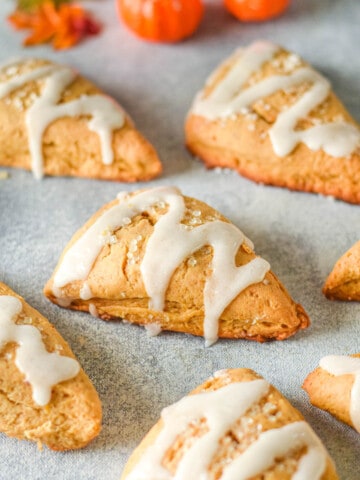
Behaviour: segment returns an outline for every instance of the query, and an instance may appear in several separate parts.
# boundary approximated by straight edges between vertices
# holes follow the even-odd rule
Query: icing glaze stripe
[[[106,241],[103,234],[104,230],[114,231],[129,223],[134,216],[161,202],[168,205],[168,211],[157,220],[152,234],[147,241],[145,252],[140,268],[142,277],[146,291],[149,296],[149,308],[160,311],[164,309],[166,290],[176,269],[185,259],[205,245],[213,246],[212,272],[206,282],[204,292],[204,337],[208,346],[218,339],[218,320],[226,307],[240,292],[250,285],[262,281],[270,266],[265,260],[257,257],[245,265],[237,267],[235,261],[236,253],[243,242],[249,243],[247,238],[232,224],[217,220],[205,223],[190,230],[181,222],[186,210],[183,197],[176,188],[160,187],[136,194],[130,197],[121,196],[117,204],[103,213],[66,252],[54,276],[53,292],[55,296],[61,297],[60,288],[75,280],[86,280],[95,261]]]
[[[253,404],[257,403],[268,393],[269,385],[264,379],[247,382],[231,383],[217,390],[188,396],[163,410],[161,417],[163,422],[161,430],[154,442],[145,452],[128,476],[128,480],[187,480],[191,478],[209,478],[208,469],[218,449],[219,441],[231,428],[234,424]],[[246,480],[260,474],[274,464],[277,457],[284,456],[293,450],[306,446],[307,450],[300,460],[293,480],[319,480],[325,469],[326,453],[319,440],[306,422],[300,421],[262,433],[247,449],[224,468],[221,480]],[[185,431],[191,423],[205,418],[207,431],[188,447],[179,462],[176,473],[172,475],[161,463],[165,454],[174,443],[179,435]]]
[[[25,376],[25,380],[31,385],[33,398],[34,402],[41,406],[48,404],[51,398],[51,389],[56,384],[74,377],[79,373],[80,367],[77,361],[71,358],[54,353],[49,353],[46,349],[41,337],[40,331],[34,326],[15,323],[17,317],[22,311],[22,302],[17,298],[10,295],[0,295],[0,349],[10,342],[14,342],[18,344],[16,351],[15,362],[17,367]]]
[[[217,104],[227,103],[238,95],[240,90],[252,74],[259,70],[265,62],[270,60],[276,53],[280,49],[276,46],[265,42],[256,42],[246,49],[238,49],[233,56],[235,58],[240,57],[241,61],[235,63],[234,67],[230,69],[228,73],[222,81],[214,89],[211,95],[212,107],[215,108]],[[222,112],[218,111],[220,115]],[[229,111],[228,114],[233,113]]]
[[[42,139],[46,129],[51,123],[60,118],[70,117],[91,116],[87,127],[98,134],[100,140],[102,160],[105,165],[110,165],[113,161],[112,138],[112,131],[123,126],[125,119],[124,111],[113,101],[105,95],[83,95],[79,98],[65,103],[59,103],[63,92],[74,80],[77,75],[71,68],[58,65],[50,65],[38,67],[25,73],[12,77],[0,84],[0,98],[2,98],[27,84],[29,82],[36,80],[43,79],[45,83],[39,96],[36,97],[33,103],[27,110],[25,114],[25,120],[29,137],[29,148],[34,176],[39,179],[43,176],[43,164]],[[20,66],[20,61],[12,67]]]
[[[225,118],[247,111],[252,104],[277,92],[305,83],[310,83],[311,87],[305,92],[299,100],[279,114],[275,122],[269,129],[269,135],[275,154],[281,157],[289,155],[300,142],[304,143],[310,149],[315,151],[322,149],[328,154],[335,157],[346,157],[356,150],[360,145],[360,130],[354,125],[344,121],[335,121],[314,126],[304,130],[296,130],[299,121],[304,118],[327,98],[330,92],[330,84],[326,79],[310,67],[302,67],[283,75],[272,75],[244,89],[243,86],[253,73],[260,68],[275,55],[279,48],[270,43],[264,42],[258,42],[234,54],[234,65],[221,81],[206,98],[202,92],[197,96],[191,110],[193,114],[200,115],[210,119]]]
[[[50,65],[39,67],[35,70],[33,70],[23,74],[19,74],[13,77],[9,78],[9,80],[5,82],[0,83],[0,98],[4,98],[6,96],[10,94],[17,89],[23,87],[26,83],[38,80],[42,78],[52,74],[54,70],[54,67]],[[12,64],[14,69],[20,62],[20,61],[16,64]],[[1,70],[3,70],[6,68],[2,65]]]
[[[330,355],[322,358],[319,363],[320,367],[329,373],[336,376],[345,375],[354,375],[354,381],[351,392],[350,415],[354,427],[360,434],[360,358],[356,357],[337,355]]]

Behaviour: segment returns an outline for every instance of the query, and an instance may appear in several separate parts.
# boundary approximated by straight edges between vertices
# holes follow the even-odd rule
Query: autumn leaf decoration
[[[98,34],[101,29],[100,24],[91,17],[89,13],[84,10],[82,6],[72,3],[68,0],[19,0],[15,11],[8,18],[9,22],[15,29],[19,30],[28,29],[30,33],[23,42],[23,45],[28,46],[35,45],[47,42],[51,42],[55,49],[66,49],[71,47],[80,42],[85,36]]]

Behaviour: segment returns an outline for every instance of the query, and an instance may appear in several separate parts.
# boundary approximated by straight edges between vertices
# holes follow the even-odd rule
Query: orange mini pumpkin
[[[203,15],[203,4],[201,0],[117,0],[119,14],[126,25],[141,38],[152,41],[165,42],[177,42],[193,34],[199,25]]]
[[[290,3],[290,0],[224,0],[225,6],[229,12],[233,14],[237,18],[242,21],[264,21],[277,16],[284,12]]]

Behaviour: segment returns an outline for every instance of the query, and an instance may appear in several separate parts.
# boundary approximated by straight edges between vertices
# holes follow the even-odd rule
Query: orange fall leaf
[[[30,35],[26,37],[23,43],[26,46],[35,45],[50,41],[55,49],[64,49],[69,48],[76,44],[85,36],[89,34],[97,34],[100,30],[99,24],[93,20],[82,7],[77,5],[63,4],[57,9],[51,0],[44,2],[36,11],[26,12],[18,10],[8,17],[10,23],[16,30],[25,29],[30,30]]]

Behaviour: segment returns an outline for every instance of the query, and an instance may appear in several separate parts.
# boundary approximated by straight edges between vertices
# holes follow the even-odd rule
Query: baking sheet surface
[[[275,385],[303,414],[321,438],[335,461],[341,478],[347,480],[359,480],[360,436],[350,428],[310,405],[301,385],[305,377],[325,354],[345,354],[359,352],[360,303],[329,302],[321,293],[322,284],[338,258],[360,238],[360,207],[317,195],[301,193],[255,184],[230,171],[208,171],[188,154],[183,144],[183,123],[193,97],[213,68],[236,48],[260,38],[271,40],[297,52],[329,78],[333,87],[355,118],[360,119],[360,54],[360,2],[356,0],[294,0],[287,14],[275,21],[250,25],[241,24],[225,12],[220,1],[208,1],[206,14],[198,33],[186,42],[176,45],[154,45],[136,39],[117,21],[113,0],[84,2],[104,24],[103,33],[68,51],[54,53],[48,45],[25,50],[20,47],[22,35],[11,30],[4,19],[16,3],[8,0],[0,2],[0,61],[24,55],[46,57],[75,67],[123,104],[141,131],[156,147],[163,162],[164,174],[149,184],[126,184],[70,178],[46,178],[39,183],[27,171],[6,169],[10,178],[0,180],[0,278],[52,321],[70,345],[97,389],[103,403],[104,419],[101,435],[86,448],[78,452],[56,453],[48,450],[38,451],[35,444],[7,438],[0,433],[0,479],[117,480],[130,453],[157,419],[163,407],[176,401],[220,368],[251,367]],[[219,210],[253,240],[256,252],[268,260],[295,300],[303,305],[312,320],[311,328],[283,342],[260,344],[244,341],[220,340],[210,348],[205,348],[203,339],[168,332],[150,339],[143,328],[116,322],[105,323],[89,315],[60,309],[44,298],[42,290],[69,238],[94,212],[118,193],[155,185],[176,185],[187,195],[201,199]]]

